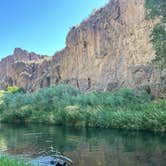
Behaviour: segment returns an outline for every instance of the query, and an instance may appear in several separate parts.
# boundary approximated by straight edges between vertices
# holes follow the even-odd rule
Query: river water
[[[0,152],[4,152],[9,154],[18,156],[22,156],[29,159],[34,159],[41,156],[47,156],[57,152],[57,151],[72,159],[74,166],[166,166],[166,134],[155,134],[144,132],[119,131],[115,130],[95,129],[79,129],[63,127],[39,125],[21,126],[6,125],[2,124],[4,125],[0,125]]]

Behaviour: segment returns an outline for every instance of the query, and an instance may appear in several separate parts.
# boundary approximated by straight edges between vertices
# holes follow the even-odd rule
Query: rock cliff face
[[[111,0],[106,6],[94,12],[89,18],[85,20],[78,26],[71,29],[66,40],[66,47],[62,51],[58,52],[52,57],[42,56],[19,49],[15,49],[14,54],[0,61],[0,89],[10,85],[15,85],[20,86],[29,91],[35,90],[39,88],[45,87],[62,82],[70,83],[83,90],[92,90],[96,89],[101,90],[115,90],[124,87],[129,87],[134,88],[147,85],[156,87],[156,80],[162,79],[147,64],[154,58],[155,54],[152,43],[150,41],[150,34],[155,22],[151,20],[146,20],[145,15],[144,0]]]
[[[37,78],[39,71],[38,72],[39,68],[38,69],[39,64],[44,64],[44,60],[45,60],[48,58],[45,56],[38,55],[34,53],[30,53],[26,51],[19,48],[16,48],[14,51],[13,55],[11,55],[5,58],[0,61],[0,89],[4,89],[8,86],[12,86],[16,85],[17,86],[22,87],[27,90],[32,90],[33,81]]]

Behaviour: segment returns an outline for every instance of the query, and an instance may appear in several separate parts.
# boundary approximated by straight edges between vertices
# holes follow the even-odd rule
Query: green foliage
[[[161,101],[159,102],[155,102],[147,107],[145,110],[143,117],[143,124],[145,128],[150,129],[154,131],[160,131],[165,132],[166,130],[166,101]]]
[[[157,24],[154,28],[152,32],[152,40],[154,47],[156,51],[157,56],[156,57],[154,60],[154,62],[158,62],[160,64],[161,68],[166,67],[166,32],[165,27],[160,24]]]
[[[159,17],[161,18],[161,22],[155,26],[153,30],[152,31],[152,40],[154,47],[156,51],[156,55],[157,55],[155,59],[154,60],[155,64],[159,64],[157,65],[162,68],[165,67],[166,63],[166,4],[165,0],[146,0],[145,2],[145,6],[147,10],[147,18],[150,19],[156,19],[154,18]]]
[[[29,164],[22,160],[13,158],[8,156],[4,156],[0,157],[0,165],[3,166],[31,166],[33,165]]]
[[[166,22],[166,5],[165,0],[146,0],[145,2],[145,6],[147,10],[147,18],[149,19],[153,19],[159,16],[163,17],[162,18],[162,21],[165,22]]]
[[[6,88],[6,91],[10,93],[14,93],[23,92],[23,89],[19,87],[15,86],[10,86]]]
[[[2,90],[0,90],[0,97],[2,97],[3,96],[5,92]]]
[[[166,132],[166,101],[164,100],[153,102],[150,99],[150,97],[147,93],[139,91],[139,93],[129,89],[122,89],[118,91],[113,93],[109,92],[97,92],[85,93],[81,92],[73,87],[68,85],[58,85],[58,86],[42,89],[36,92],[30,94],[26,93],[5,93],[0,99],[0,121],[10,123],[40,123],[62,125],[66,125],[90,127],[97,127],[112,128],[125,129],[142,130],[157,131]],[[155,119],[155,123],[154,125],[153,116]]]

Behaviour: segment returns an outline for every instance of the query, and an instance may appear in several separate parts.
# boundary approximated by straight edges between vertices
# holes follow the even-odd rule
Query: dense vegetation
[[[146,0],[145,6],[147,9],[147,18],[150,19],[155,19],[156,17],[160,18],[161,22],[156,25],[152,31],[151,37],[152,35],[152,40],[154,47],[156,51],[156,55],[157,55],[155,59],[154,60],[155,64],[159,64],[157,65],[161,68],[165,68],[166,66],[166,1],[164,0]]]
[[[33,166],[30,164],[28,164],[22,160],[13,158],[11,157],[6,156],[2,156],[1,158],[0,156],[0,166]]]
[[[61,125],[67,125],[89,127],[96,127],[111,128],[141,130],[155,131],[166,132],[166,100],[151,101],[150,96],[145,92],[136,92],[129,89],[123,89],[119,91],[114,93],[108,92],[100,93],[102,92],[83,93],[71,86],[67,85],[58,85],[58,86],[42,89],[36,92],[30,94],[22,92],[15,93],[7,92],[1,92],[0,103],[0,121],[10,123],[41,123]]]

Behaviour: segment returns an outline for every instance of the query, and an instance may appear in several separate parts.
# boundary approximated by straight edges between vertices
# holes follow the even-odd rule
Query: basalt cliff
[[[69,83],[85,91],[96,90],[116,90],[123,87],[137,88],[138,87],[145,87],[155,95],[161,97],[165,96],[166,88],[165,86],[166,82],[166,71],[154,69],[149,64],[155,56],[155,51],[151,42],[150,34],[153,27],[156,24],[157,20],[149,20],[145,19],[146,15],[146,10],[144,6],[144,0],[112,0],[104,7],[95,11],[85,20],[79,25],[72,28],[68,34],[66,41],[66,47],[51,57],[39,55],[17,48],[15,49],[13,54],[5,58],[0,61],[0,89],[4,89],[8,86],[13,86],[15,85],[23,88],[28,91],[33,91],[37,89],[60,83]]]

